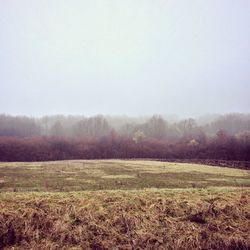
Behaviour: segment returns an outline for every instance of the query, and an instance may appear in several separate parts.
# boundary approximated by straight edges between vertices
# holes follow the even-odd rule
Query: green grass
[[[152,188],[197,188],[220,187],[250,187],[250,172],[246,170],[208,166],[195,164],[175,163],[148,161],[99,160],[78,160],[76,161],[40,162],[30,163],[0,163],[0,191],[40,191],[47,192],[60,191],[109,190],[138,190]]]

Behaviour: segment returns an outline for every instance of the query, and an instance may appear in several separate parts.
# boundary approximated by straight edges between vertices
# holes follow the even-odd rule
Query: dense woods
[[[150,118],[106,117],[101,115],[88,118],[81,116],[46,116],[41,118],[17,117],[6,115],[0,115],[0,161],[36,161],[70,159],[91,159],[114,158],[144,158],[167,159],[211,159],[250,161],[250,115],[246,114],[229,114],[210,118],[206,118],[195,120],[191,118],[183,120],[169,119],[156,115]]]

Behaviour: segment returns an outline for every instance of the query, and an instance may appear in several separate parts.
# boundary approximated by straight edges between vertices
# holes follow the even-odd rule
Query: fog
[[[176,114],[182,116],[197,116],[209,113],[250,112],[250,2],[246,0],[231,1],[225,0],[196,1],[138,0],[119,1],[115,0],[99,1],[95,0],[87,1],[46,0],[42,1],[22,0],[1,0],[0,8],[0,113],[35,116],[58,114],[66,114],[91,116],[98,114],[140,116],[155,114]]]

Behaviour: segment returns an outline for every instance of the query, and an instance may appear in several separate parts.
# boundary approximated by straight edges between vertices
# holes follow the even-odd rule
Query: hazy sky
[[[54,114],[83,114],[87,115],[102,114],[148,115],[156,113],[161,114],[176,114],[182,116],[194,116],[209,113],[240,112],[250,112],[250,0],[244,0],[87,0],[0,0],[0,113],[33,115]]]

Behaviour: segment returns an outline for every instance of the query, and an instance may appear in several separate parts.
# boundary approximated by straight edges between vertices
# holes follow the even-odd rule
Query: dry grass
[[[0,249],[62,249],[132,249],[250,249],[250,184],[249,171],[236,169],[214,167],[192,164],[184,164],[148,161],[136,161],[107,160],[103,161],[73,161],[30,163],[0,163]],[[69,192],[55,192],[57,191],[71,191]]]
[[[249,232],[250,224],[250,210],[249,189],[212,189],[180,189],[164,190],[151,189],[140,191],[107,191],[60,193],[14,193],[1,193],[0,213],[0,244],[2,248],[11,249],[147,249],[250,249],[250,236]]]
[[[250,179],[249,170],[243,170],[237,169],[216,167],[194,164],[175,163],[148,161],[133,161],[111,160],[95,161],[80,160],[76,161],[45,162],[37,163],[0,163],[0,191],[9,191],[13,190],[18,191],[72,191],[95,190],[113,190],[122,189],[126,190],[150,188],[189,188],[193,187],[204,188],[212,186],[217,187],[223,186],[250,187]]]
[[[106,175],[102,176],[102,178],[106,178],[117,179],[123,179],[132,178],[136,178],[136,176],[134,175],[128,175],[125,174],[121,175]]]

